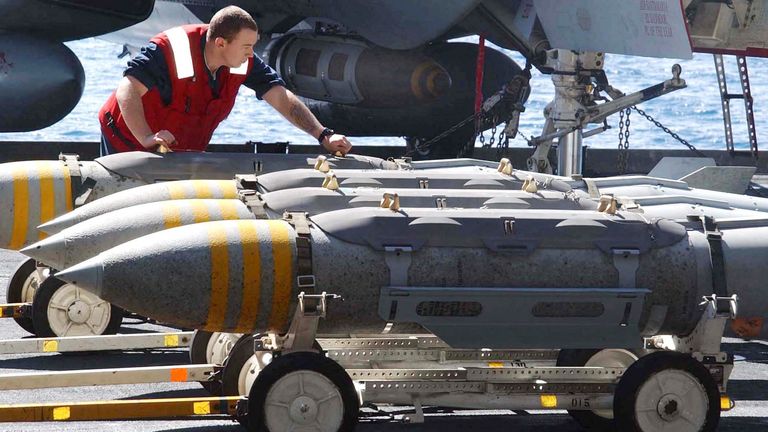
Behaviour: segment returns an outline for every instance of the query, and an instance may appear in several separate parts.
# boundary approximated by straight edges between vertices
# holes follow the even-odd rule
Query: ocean
[[[713,57],[708,54],[696,54],[692,60],[655,59],[613,55],[607,55],[605,70],[611,84],[625,93],[630,93],[660,82],[671,77],[671,66],[678,62],[682,67],[682,77],[689,84],[687,88],[645,103],[638,106],[699,149],[725,149],[721,108]],[[128,58],[118,59],[122,46],[94,38],[66,43],[82,62],[86,75],[86,87],[82,98],[77,106],[69,115],[53,126],[34,132],[0,134],[0,140],[39,141],[98,141],[99,131],[96,115],[101,105],[115,87]],[[264,102],[257,99],[249,89],[242,88],[234,109],[227,120],[221,124],[212,139],[213,143],[242,143],[248,141],[288,141],[294,143],[312,143],[312,138],[295,128]],[[532,94],[521,117],[520,130],[527,136],[539,135],[543,124],[543,108],[552,100],[554,88],[549,76],[542,75],[535,71],[532,81]],[[748,63],[753,96],[759,144],[768,124],[768,59],[749,58]],[[631,118],[630,148],[684,148],[680,143],[633,111]],[[742,101],[734,100],[731,105],[736,149],[749,149],[744,108]],[[586,140],[584,144],[598,148],[612,148],[618,145],[618,114],[607,119],[613,129]],[[353,145],[403,145],[404,141],[397,137],[353,137]],[[728,86],[732,92],[740,90],[735,57],[730,56],[725,59],[729,79]],[[504,50],[522,65],[524,61],[518,53]],[[510,145],[525,146],[526,142],[518,136]]]

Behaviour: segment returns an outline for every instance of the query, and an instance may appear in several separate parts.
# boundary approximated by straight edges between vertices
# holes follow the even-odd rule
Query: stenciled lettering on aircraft
[[[655,13],[644,13],[644,20],[645,24],[662,25],[668,25],[667,19],[667,15],[663,14]]]
[[[663,0],[640,0],[640,11],[664,12],[669,12],[668,2]]]
[[[645,36],[660,38],[673,38],[673,30],[668,20],[668,13],[669,11],[668,2],[663,0],[640,0],[640,5],[639,9],[643,13],[644,31]]]

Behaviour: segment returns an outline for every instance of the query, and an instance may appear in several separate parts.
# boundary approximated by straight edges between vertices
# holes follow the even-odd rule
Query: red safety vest
[[[155,133],[164,129],[170,131],[178,141],[173,150],[190,151],[204,151],[212,135],[219,123],[227,117],[233,107],[239,87],[243,84],[253,65],[253,58],[238,68],[225,68],[218,73],[219,96],[214,97],[210,84],[201,47],[201,39],[209,27],[206,25],[186,25],[168,30],[150,39],[162,50],[167,63],[171,82],[171,100],[168,106],[164,104],[157,88],[150,89],[142,98],[145,117],[150,128]],[[113,92],[99,112],[99,116],[102,132],[109,142],[117,151],[152,150],[144,148],[127,127]]]

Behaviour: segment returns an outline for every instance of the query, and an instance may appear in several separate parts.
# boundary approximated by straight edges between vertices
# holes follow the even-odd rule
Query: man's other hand
[[[323,146],[328,152],[332,154],[341,153],[342,156],[350,152],[352,148],[350,141],[344,135],[338,134],[334,134],[327,137],[323,140]]]
[[[150,149],[157,146],[161,146],[165,147],[171,151],[176,144],[176,140],[172,133],[167,130],[162,130],[154,134],[149,135],[142,140],[142,145],[146,148]]]

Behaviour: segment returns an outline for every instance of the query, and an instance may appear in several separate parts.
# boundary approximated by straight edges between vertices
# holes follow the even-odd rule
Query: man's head
[[[258,26],[252,17],[244,10],[235,6],[228,6],[217,12],[211,19],[207,35],[207,42],[215,46],[217,56],[221,59],[225,66],[232,67],[238,67],[253,56],[253,49],[258,40]]]

